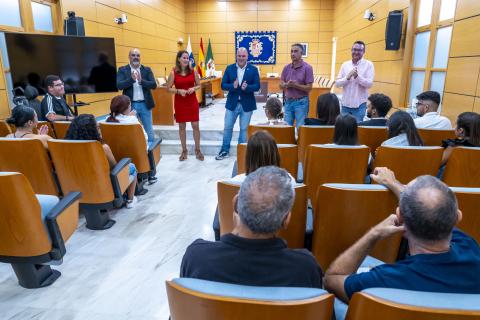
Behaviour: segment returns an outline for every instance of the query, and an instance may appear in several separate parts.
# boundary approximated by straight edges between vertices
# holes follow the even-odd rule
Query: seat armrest
[[[118,176],[123,169],[131,163],[131,159],[129,158],[123,158],[111,169],[110,174],[110,176],[114,193],[116,199],[117,198],[121,198],[123,193],[121,189],[120,183],[118,177]]]
[[[52,257],[54,260],[58,260],[62,258],[66,251],[63,238],[62,237],[61,232],[56,219],[62,213],[82,196],[81,192],[74,192],[70,192],[70,193],[59,201],[50,211],[46,217],[45,221],[49,235],[51,239],[52,245]]]
[[[152,152],[155,149],[161,144],[162,140],[161,138],[157,138],[159,139],[155,139],[153,142],[149,143],[148,144],[148,152]]]

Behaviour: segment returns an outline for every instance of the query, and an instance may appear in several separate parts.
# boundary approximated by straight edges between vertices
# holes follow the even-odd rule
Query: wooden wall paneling
[[[480,113],[480,97],[475,97],[474,101],[474,105],[473,110],[475,112]]]
[[[457,0],[457,3],[455,15],[455,20],[458,20],[466,18],[475,16],[480,14],[480,1],[464,0]]]
[[[458,114],[462,112],[468,111],[472,111],[474,103],[475,98],[473,96],[469,96],[457,94],[449,93],[444,93],[442,104],[442,114],[450,119],[454,123]]]
[[[454,26],[452,36],[450,52],[450,57],[471,56],[480,56],[480,16],[454,22]]]
[[[446,76],[445,91],[449,92],[462,94],[474,96],[476,92],[477,85],[480,69],[480,56],[475,57],[470,57],[450,58],[448,64],[448,71]]]

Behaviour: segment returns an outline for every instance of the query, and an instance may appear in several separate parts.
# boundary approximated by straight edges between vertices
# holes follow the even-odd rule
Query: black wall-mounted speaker
[[[68,12],[68,16],[69,17],[64,20],[64,35],[75,36],[85,36],[85,31],[83,18],[81,17],[77,17],[75,16],[75,12],[70,11]]]
[[[389,13],[386,25],[385,38],[386,46],[386,50],[399,50],[400,46],[402,32],[403,18],[403,11],[397,10],[399,11],[393,11],[389,12]]]

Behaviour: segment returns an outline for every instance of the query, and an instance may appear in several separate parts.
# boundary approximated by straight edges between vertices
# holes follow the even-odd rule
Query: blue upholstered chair
[[[334,296],[321,289],[286,287],[260,287],[231,284],[188,278],[178,278],[166,283],[171,316],[172,320],[213,320],[228,319],[289,320],[293,319],[312,320],[331,320],[332,315]]]

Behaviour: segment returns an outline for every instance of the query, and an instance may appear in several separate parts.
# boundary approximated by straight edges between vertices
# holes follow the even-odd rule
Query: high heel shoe
[[[188,155],[188,151],[186,150],[187,149],[183,150],[179,158],[179,161],[185,161],[187,159]]]
[[[201,151],[200,149],[196,149],[195,151],[196,159],[201,160],[199,161],[204,161],[204,156]]]

